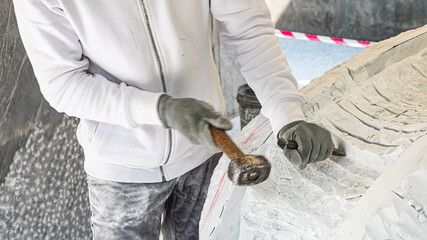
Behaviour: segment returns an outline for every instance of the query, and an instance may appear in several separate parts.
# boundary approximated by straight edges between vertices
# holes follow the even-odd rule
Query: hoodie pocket
[[[166,137],[165,129],[159,126],[150,125],[146,125],[138,129],[129,129],[116,125],[101,123],[94,129],[91,145],[92,149],[97,156],[99,160],[106,163],[115,164],[122,166],[137,168],[152,168],[160,166],[165,154]]]
[[[99,132],[100,122],[88,120],[84,120],[85,130],[86,128],[86,134],[85,134],[88,141],[91,145],[92,146],[94,146],[98,144],[99,142],[99,136],[98,138]]]

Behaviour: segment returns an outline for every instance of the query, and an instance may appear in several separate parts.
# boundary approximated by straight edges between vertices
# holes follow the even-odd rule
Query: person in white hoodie
[[[283,152],[291,161],[295,156],[302,159],[300,169],[309,163],[325,159],[332,153],[333,145],[329,132],[314,124],[306,123],[302,110],[304,100],[274,34],[274,29],[265,0],[127,0],[13,0],[21,36],[43,95],[54,109],[81,119],[76,135],[85,152],[85,170],[88,176],[89,196],[92,214],[91,220],[94,239],[158,239],[161,228],[165,239],[198,239],[198,224],[210,177],[219,155],[214,153],[219,151],[208,129],[209,124],[225,130],[232,128],[230,122],[222,116],[225,107],[218,74],[213,57],[210,38],[212,17],[218,21],[222,39],[235,49],[242,73],[262,104],[262,113],[269,118],[273,130],[278,136],[297,141],[300,148]],[[165,216],[162,224],[161,215]]]

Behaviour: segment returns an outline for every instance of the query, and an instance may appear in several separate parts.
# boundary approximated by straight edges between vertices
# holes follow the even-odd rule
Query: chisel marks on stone
[[[389,144],[385,144],[377,142],[370,141],[363,137],[358,135],[354,134],[340,126],[330,119],[327,120],[338,130],[344,134],[350,136],[359,140],[367,144],[370,144],[379,146],[389,148],[395,148],[399,146],[397,145]]]

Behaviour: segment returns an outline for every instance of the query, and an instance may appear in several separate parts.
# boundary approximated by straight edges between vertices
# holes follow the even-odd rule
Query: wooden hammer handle
[[[228,136],[224,131],[213,126],[209,126],[212,133],[214,139],[216,143],[225,154],[232,160],[242,157],[244,155],[241,151]]]

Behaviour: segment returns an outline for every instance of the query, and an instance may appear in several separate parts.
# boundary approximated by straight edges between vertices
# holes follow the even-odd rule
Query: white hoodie
[[[221,113],[225,108],[218,75],[211,50],[210,33],[211,15],[220,22],[219,26],[223,40],[234,47],[242,72],[248,83],[254,90],[263,107],[261,112],[269,118],[275,134],[286,124],[304,118],[301,108],[304,102],[303,97],[297,90],[297,85],[275,36],[268,8],[263,0],[14,0],[15,10],[22,39],[40,86],[41,92],[52,107],[59,111],[82,119],[76,133],[85,153],[85,169],[88,174],[101,179],[124,182],[158,182],[175,178],[196,167],[210,156],[204,147],[193,145],[180,133],[163,127],[158,115],[157,108],[159,97],[165,92],[174,97],[190,97],[210,103]]]

